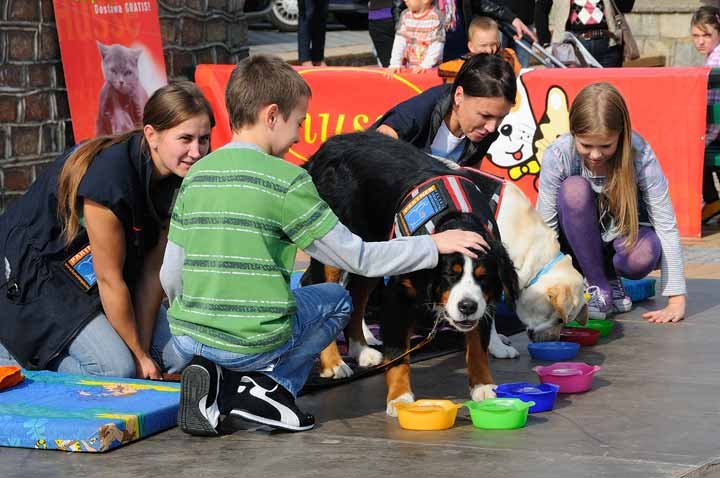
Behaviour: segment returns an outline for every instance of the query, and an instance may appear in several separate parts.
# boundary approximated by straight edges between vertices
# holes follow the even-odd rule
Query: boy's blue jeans
[[[315,358],[333,341],[349,321],[352,310],[352,301],[347,291],[338,284],[325,283],[292,290],[297,304],[292,337],[286,343],[273,351],[255,354],[240,354],[222,350],[201,344],[189,336],[174,336],[174,344],[177,352],[189,362],[196,355],[200,355],[225,368],[236,371],[262,371],[293,394],[297,396],[307,380]],[[272,371],[266,371],[267,367],[272,367]]]

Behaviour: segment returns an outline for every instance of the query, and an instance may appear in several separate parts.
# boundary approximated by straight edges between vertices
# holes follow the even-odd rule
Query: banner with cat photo
[[[157,5],[156,0],[129,1],[107,0],[53,0],[56,21],[75,140],[77,142],[103,134],[114,134],[127,131],[142,125],[142,111],[147,100],[154,91],[167,83]]]

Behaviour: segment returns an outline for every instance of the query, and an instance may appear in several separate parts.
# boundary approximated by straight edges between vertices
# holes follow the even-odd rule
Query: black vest
[[[71,151],[67,151],[47,168],[26,194],[14,203],[0,219],[0,341],[21,365],[29,369],[43,369],[63,352],[84,326],[102,310],[97,285],[91,286],[70,266],[89,243],[86,232],[82,230],[68,247],[60,236],[61,225],[57,215],[58,179],[63,166]],[[126,257],[123,275],[132,293],[147,252],[157,244],[163,221],[168,216],[173,194],[179,183],[179,178],[171,177],[153,186],[151,195],[152,162],[141,146],[142,137],[138,134],[101,152],[93,161],[81,183],[79,193],[111,209],[123,224],[126,242]]]

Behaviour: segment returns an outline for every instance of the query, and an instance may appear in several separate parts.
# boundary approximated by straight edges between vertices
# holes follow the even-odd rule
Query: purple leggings
[[[557,199],[559,224],[565,244],[573,255],[575,263],[579,266],[589,285],[595,285],[607,292],[611,291],[609,281],[621,276],[631,279],[641,279],[658,266],[661,253],[661,246],[655,231],[650,227],[639,226],[637,242],[629,249],[623,246],[624,237],[619,237],[612,241],[612,247],[602,242],[597,206],[597,195],[593,190],[588,180],[580,176],[571,176],[562,183]],[[607,264],[605,258],[612,256],[612,267]]]

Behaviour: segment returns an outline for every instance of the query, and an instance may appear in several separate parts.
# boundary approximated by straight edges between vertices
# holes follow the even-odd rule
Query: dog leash
[[[437,333],[441,319],[439,313],[435,320],[432,328],[428,335],[424,339],[408,350],[392,359],[372,367],[368,368],[368,370],[377,370],[386,368],[426,345],[433,340]],[[493,304],[488,304],[481,320],[488,317],[493,321],[496,311],[496,306]]]

